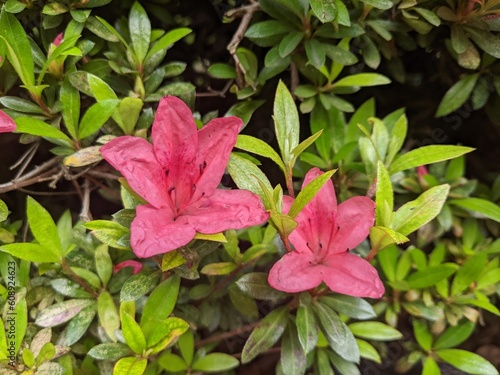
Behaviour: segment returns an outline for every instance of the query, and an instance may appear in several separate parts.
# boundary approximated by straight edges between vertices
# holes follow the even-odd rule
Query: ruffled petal
[[[299,215],[294,219],[297,221],[298,225],[294,231],[289,235],[289,240],[295,249],[295,250],[299,252],[306,251],[310,251],[309,247],[308,239],[310,235],[306,228],[309,228],[309,223],[303,221],[306,219],[306,215]],[[289,196],[283,196],[283,213],[287,214],[290,208],[294,201],[294,199]]]
[[[189,201],[192,195],[193,189],[193,184],[198,175],[198,167],[195,165],[198,146],[198,141],[197,128],[192,113],[188,107],[181,99],[172,96],[168,96],[161,99],[157,110],[152,128],[152,136],[154,151],[157,159],[167,173],[172,185],[175,189],[172,193],[177,207],[181,207]]]
[[[317,287],[322,281],[322,270],[323,266],[316,264],[315,256],[309,252],[300,253],[293,250],[291,253],[286,254],[277,262],[273,266],[270,271],[268,278],[269,285],[278,290],[290,293],[295,293],[311,289]]]
[[[170,201],[167,191],[167,183],[165,174],[163,169],[155,157],[152,145],[142,138],[129,136],[122,136],[114,139],[101,147],[100,152],[107,161],[126,178],[128,183],[134,191],[156,208],[166,207]]]
[[[333,291],[339,293],[359,297],[379,298],[384,294],[385,289],[376,269],[367,261],[353,254],[345,253],[343,254],[335,254],[330,256],[323,261],[324,266],[328,268],[328,272],[325,272],[323,279],[328,287]]]
[[[264,223],[268,218],[268,214],[265,210],[259,197],[249,191],[243,190],[227,190],[217,189],[211,196],[202,198],[188,206],[181,214],[198,232],[206,234],[214,234],[229,229],[239,229]]]
[[[194,237],[196,232],[192,225],[181,217],[173,220],[174,216],[172,210],[169,208],[156,209],[150,205],[137,206],[137,214],[131,225],[131,246],[134,252],[138,257],[145,258],[164,253],[174,250],[189,243]]]
[[[196,184],[197,188],[192,198],[193,202],[203,196],[210,196],[218,186],[220,182],[228,162],[231,151],[235,145],[237,136],[239,131],[244,124],[238,117],[214,118],[198,132],[198,157],[196,165],[199,169],[199,178]]]
[[[16,124],[13,119],[0,109],[0,133],[11,132],[16,130]]]
[[[369,229],[374,225],[375,209],[375,203],[367,197],[358,196],[349,199],[338,206],[337,217],[337,222],[338,230],[333,239],[329,249],[330,253],[339,253],[354,249],[369,235]]]
[[[331,239],[332,230],[336,229],[335,217],[337,209],[337,202],[334,188],[332,180],[330,178],[318,192],[316,196],[311,200],[297,216],[296,220],[299,224],[298,232],[302,233],[302,237],[307,239],[310,247],[314,251],[318,251],[322,247],[326,247]],[[313,168],[306,173],[302,188],[306,186],[314,179],[324,173],[317,168]]]

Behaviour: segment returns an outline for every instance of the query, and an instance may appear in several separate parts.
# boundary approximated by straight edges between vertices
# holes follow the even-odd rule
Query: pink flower
[[[52,43],[54,44],[54,46],[58,47],[63,41],[63,33],[59,33],[55,38]]]
[[[424,166],[418,166],[417,169],[417,174],[419,178],[421,178],[429,173],[427,168]]]
[[[271,268],[268,280],[270,285],[276,289],[291,293],[300,292],[314,288],[324,282],[332,291],[353,296],[379,298],[384,294],[384,287],[375,268],[362,258],[348,252],[357,246],[368,236],[370,227],[374,224],[374,202],[366,197],[353,197],[337,206],[333,183],[330,179],[297,216],[298,227],[293,231],[289,237],[290,242],[294,245],[295,250],[285,255]],[[303,187],[315,178],[323,173],[317,168],[313,168],[307,174],[303,183]],[[285,213],[289,210],[293,202],[292,198],[284,197]]]
[[[131,226],[131,246],[138,257],[148,257],[174,250],[185,245],[193,239],[196,233],[213,234],[229,229],[238,229],[263,223],[269,218],[259,198],[250,191],[217,189],[242,124],[241,120],[235,117],[219,118],[212,120],[198,132],[190,109],[179,98],[168,96],[160,101],[152,129],[152,145],[142,138],[127,136],[116,138],[101,148],[104,158],[125,177],[132,188],[150,204],[137,206],[137,215]]]
[[[114,269],[114,273],[116,273],[122,269],[123,268],[128,267],[132,267],[133,269],[133,274],[136,274],[142,270],[143,264],[138,261],[132,260],[126,260],[115,265]]]
[[[16,124],[13,119],[0,109],[0,133],[11,132],[16,130]]]

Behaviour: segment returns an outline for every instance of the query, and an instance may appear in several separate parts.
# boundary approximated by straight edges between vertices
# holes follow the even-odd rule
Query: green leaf
[[[265,142],[257,138],[251,136],[239,134],[236,141],[235,147],[243,150],[249,152],[268,158],[274,161],[284,172],[285,166],[279,155],[276,152],[271,146]]]
[[[296,320],[297,332],[299,341],[304,352],[307,354],[315,348],[318,341],[318,328],[314,314],[309,300],[303,303],[301,294],[301,303],[297,309]]]
[[[394,158],[403,145],[406,138],[407,130],[408,126],[407,125],[407,118],[404,113],[396,122],[392,129],[386,158],[386,164],[390,166],[394,159]]]
[[[436,217],[442,209],[448,195],[450,187],[448,184],[444,184],[432,188],[421,194],[418,198],[403,205],[394,213],[391,227],[396,231],[406,236],[416,230]]]
[[[31,197],[27,196],[27,216],[31,231],[38,242],[44,247],[45,247],[47,252],[52,254],[60,259],[62,258],[63,254],[62,248],[58,232],[57,227],[51,216],[46,209]]]
[[[307,359],[297,336],[297,330],[294,323],[289,323],[285,330],[285,331],[281,340],[281,354],[280,361],[283,374],[292,375],[302,375],[305,373],[307,366]]]
[[[132,6],[129,17],[129,29],[132,46],[134,50],[139,64],[142,64],[148,52],[151,36],[151,24],[146,12],[139,2],[137,0]]]
[[[343,358],[349,361],[358,363],[360,357],[359,350],[354,337],[351,331],[335,312],[335,311],[325,304],[315,301],[313,304],[314,311],[320,322],[322,327],[322,331],[325,335],[331,348]]]
[[[456,110],[463,105],[471,93],[479,77],[479,72],[474,74],[468,75],[460,80],[451,87],[445,94],[443,98],[440,103],[435,116],[440,117],[444,116]]]
[[[172,274],[169,278],[158,285],[149,296],[143,310],[140,323],[147,337],[146,331],[149,331],[146,327],[156,320],[164,320],[170,315],[174,308],[176,303],[180,284],[180,280],[179,276]],[[151,329],[154,329],[154,324],[152,324]]]
[[[488,361],[480,356],[474,353],[459,349],[442,349],[435,352],[439,358],[457,368],[458,369],[474,375],[498,375],[499,373],[497,369]]]
[[[1,33],[0,38],[5,42],[7,55],[9,60],[25,86],[35,86],[34,68],[34,64],[29,41],[27,35],[18,19],[13,14],[9,13],[2,9],[0,16],[0,27]]]
[[[196,371],[211,372],[219,372],[226,371],[230,370],[239,366],[239,361],[231,355],[224,353],[210,353],[194,362],[192,369]]]
[[[228,288],[229,292],[229,296],[232,304],[240,313],[249,318],[253,320],[258,320],[259,314],[258,307],[254,299],[242,292],[238,287],[233,284]]]
[[[380,355],[376,349],[369,343],[365,341],[360,339],[356,339],[356,342],[359,348],[361,357],[375,362],[379,364],[382,362]]]
[[[408,284],[409,288],[416,289],[422,289],[430,287],[434,285],[440,281],[445,279],[455,272],[458,266],[455,264],[449,263],[440,265],[428,267],[413,273],[406,280]]]
[[[400,244],[410,241],[407,237],[398,232],[386,227],[380,226],[374,226],[370,228],[370,240],[372,244],[372,248],[378,251],[383,249],[392,244]]]
[[[290,93],[284,83],[280,81],[276,93],[274,105],[274,117],[276,135],[283,160],[286,166],[289,166],[293,156],[292,151],[299,143],[299,139],[300,127],[297,109]]]
[[[11,13],[15,13],[13,14],[19,13],[25,9],[27,5],[17,0],[7,0],[7,1],[5,4],[5,11]]]
[[[103,126],[113,113],[120,103],[120,101],[113,99],[109,100],[104,100],[96,103],[89,107],[85,113],[80,124],[78,138],[81,139],[85,138],[91,135],[97,131]]]
[[[112,297],[108,291],[104,290],[100,294],[98,298],[97,306],[99,321],[104,330],[111,340],[116,341],[115,331],[120,328],[120,318],[117,307]]]
[[[159,365],[166,370],[174,373],[181,372],[187,370],[189,366],[186,363],[183,358],[175,354],[171,353],[167,351],[162,354],[158,359]]]
[[[51,138],[64,140],[70,142],[70,138],[65,134],[56,128],[44,122],[31,117],[19,117],[15,119],[17,127],[16,131],[22,133]]]
[[[146,347],[146,340],[144,335],[139,325],[132,316],[131,316],[126,312],[122,311],[120,315],[123,336],[128,346],[137,354],[142,354]]]
[[[273,190],[267,177],[256,165],[249,160],[234,153],[231,153],[227,168],[230,175],[240,190],[241,189],[248,190],[258,195],[262,200],[265,207],[270,207],[270,203],[265,192],[264,191],[258,181],[262,182],[263,186],[267,189],[268,194],[272,195]]]
[[[178,343],[180,351],[181,351],[182,358],[184,359],[187,364],[191,365],[193,361],[194,351],[194,336],[192,331],[191,330],[187,330],[179,339]]]
[[[308,185],[304,187],[300,193],[298,194],[291,207],[288,214],[291,218],[295,218],[309,201],[311,201],[318,192],[323,186],[331,177],[337,170],[332,170],[327,172],[326,172],[312,180]]]
[[[99,277],[103,285],[106,286],[113,274],[113,264],[110,254],[109,256],[108,245],[103,244],[97,247],[96,247],[94,255],[95,261],[96,270]]]
[[[245,125],[247,125],[251,118],[254,111],[260,107],[264,102],[264,100],[249,100],[241,102],[234,105],[229,109],[225,115],[225,117],[234,116],[238,117],[242,120]]]
[[[286,294],[275,289],[269,286],[267,279],[268,276],[267,273],[261,272],[253,272],[243,275],[236,283],[240,290],[253,298],[261,300],[273,300],[280,299],[286,297]]]
[[[118,97],[110,86],[100,78],[92,74],[88,73],[87,76],[87,80],[91,91],[97,101],[101,101],[111,99],[118,99]]]
[[[96,314],[96,310],[95,305],[91,305],[81,310],[69,323],[64,330],[59,336],[57,341],[57,345],[62,346],[66,346],[68,347],[74,344],[82,338],[86,333]]]
[[[172,344],[175,340],[185,333],[189,328],[189,324],[185,321],[179,318],[174,317],[170,317],[164,320],[158,321],[157,326],[155,330],[150,332],[146,338],[146,342],[147,346],[153,355],[165,349],[168,345]]]
[[[393,211],[394,204],[394,200],[392,184],[389,174],[383,163],[379,159],[378,163],[377,176],[376,199],[376,225],[389,227],[391,222]]]
[[[123,285],[120,294],[120,302],[134,301],[144,295],[152,289],[156,284],[159,274],[155,273],[148,274],[141,272],[134,275],[127,280]]]
[[[60,94],[60,101],[62,105],[62,114],[66,128],[73,139],[77,139],[79,118],[80,116],[80,97],[79,92],[71,83],[67,77],[63,83],[61,87]]]
[[[119,112],[123,125],[122,130],[127,134],[133,134],[134,129],[141,112],[142,106],[143,108],[143,103],[141,99],[132,97],[127,97],[122,99],[119,105]]]
[[[171,30],[164,35],[157,41],[155,43],[150,50],[146,56],[146,60],[150,59],[153,55],[159,52],[170,48],[173,44],[192,32],[192,30],[188,28],[179,28]]]
[[[485,199],[477,198],[464,198],[462,199],[454,199],[449,201],[450,204],[464,208],[468,210],[474,211],[479,213],[485,216],[490,219],[500,222],[500,207],[494,203]]]
[[[473,282],[477,280],[478,276],[486,265],[487,261],[487,253],[478,253],[465,261],[461,266],[456,273],[452,284],[451,291],[451,295],[455,296],[459,295],[469,287]]]
[[[0,103],[6,108],[11,109],[18,112],[24,113],[28,113],[45,115],[45,113],[39,106],[28,100],[19,97],[13,96],[4,96],[0,98]]]
[[[294,165],[297,158],[321,136],[324,130],[320,130],[303,141],[297,146],[292,150],[292,154],[294,155],[292,161],[292,165]]]
[[[113,375],[143,375],[145,371],[147,366],[148,360],[144,358],[130,357],[120,358],[113,368]]]
[[[232,272],[237,266],[235,263],[231,262],[220,262],[218,263],[211,263],[206,265],[202,268],[200,272],[204,274],[212,276],[219,275],[226,275]]]
[[[0,246],[0,251],[10,254],[15,257],[33,262],[42,263],[59,263],[61,260],[61,256],[51,252],[46,248],[40,245],[32,243],[13,243]]]
[[[441,371],[438,365],[435,360],[431,357],[430,356],[425,359],[423,366],[422,373],[421,375],[441,375]]]
[[[106,244],[110,246],[115,247],[121,249],[128,249],[130,248],[129,244],[124,241],[126,240],[127,242],[130,235],[130,230],[127,228],[115,222],[110,221],[106,220],[96,220],[85,223],[83,226],[91,230],[92,230],[92,234],[101,241]]]
[[[464,320],[463,322],[455,326],[448,327],[439,337],[435,342],[432,348],[436,350],[451,348],[459,345],[468,339],[473,332],[476,325],[468,320]]]
[[[116,361],[121,358],[132,354],[131,350],[125,344],[119,343],[103,343],[92,347],[87,354],[91,357],[95,359],[102,360]]]
[[[0,198],[0,222],[2,222],[6,220],[10,213],[7,206],[4,201],[3,202]]]
[[[389,341],[401,339],[403,336],[399,331],[392,327],[383,323],[379,322],[356,322],[348,325],[349,329],[355,336],[371,340],[384,341]]]
[[[333,21],[337,15],[337,9],[334,0],[311,0],[310,3],[312,9],[317,18],[323,23],[325,23]]]
[[[324,65],[325,65],[326,55],[325,49],[321,43],[315,39],[310,39],[305,41],[304,45],[306,50],[306,55],[308,59],[308,62],[316,68],[319,69]]]
[[[329,306],[333,309],[340,313],[352,318],[360,320],[364,320],[374,318],[377,316],[372,306],[368,302],[361,298],[338,294],[331,296],[326,296],[319,298],[320,302],[325,304]]]
[[[390,79],[380,74],[374,73],[360,73],[341,78],[339,81],[335,82],[334,87],[347,87],[354,86],[365,87],[383,85],[391,83]]]
[[[212,64],[208,69],[208,73],[214,77],[216,78],[225,79],[236,79],[237,75],[236,71],[234,67],[224,63],[215,63],[217,64]]]
[[[389,168],[389,173],[392,175],[398,172],[419,166],[438,162],[455,158],[475,150],[473,148],[461,146],[441,145],[431,145],[418,148],[408,152],[402,155],[395,160]]]
[[[71,299],[51,305],[40,311],[35,321],[35,324],[41,327],[53,327],[65,323],[74,317],[82,310],[87,307],[95,304],[95,301],[90,299]]]
[[[414,334],[417,341],[421,348],[426,351],[430,350],[432,346],[433,336],[429,330],[426,322],[415,318],[414,317],[412,321]]]
[[[285,35],[281,41],[278,48],[280,58],[284,58],[291,54],[298,46],[304,37],[304,32],[298,31],[292,31]]]
[[[281,337],[288,323],[289,310],[285,305],[274,310],[267,315],[252,332],[246,342],[242,351],[241,360],[243,364],[249,363],[251,361],[261,353],[273,346]]]
[[[481,49],[489,54],[494,57],[498,59],[500,58],[500,42],[497,37],[497,36],[485,30],[479,28],[471,27],[466,27],[466,32],[470,37]]]

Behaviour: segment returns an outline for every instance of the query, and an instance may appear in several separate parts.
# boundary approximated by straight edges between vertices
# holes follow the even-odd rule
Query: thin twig
[[[298,69],[295,63],[292,62],[290,66],[291,68],[291,92],[294,93],[299,83],[299,78]]]
[[[227,92],[233,83],[233,80],[229,80],[223,88],[224,89],[219,90],[215,90],[209,87],[207,88],[208,92],[206,92],[196,93],[196,97],[220,97],[225,98],[225,96]]]
[[[22,188],[20,188],[16,190],[18,190],[21,192],[31,195],[48,196],[70,195],[75,195],[79,193],[75,191],[63,192],[40,192]]]
[[[66,262],[64,259],[61,264],[63,270],[68,274],[79,284],[88,292],[95,298],[98,298],[99,295],[86,281],[76,274]]]
[[[22,164],[22,165],[20,169],[17,173],[14,179],[16,179],[20,177],[27,167],[36,153],[40,144],[40,142],[34,142],[29,148],[21,157],[18,161],[8,169],[13,170]]]
[[[255,322],[233,330],[212,336],[202,340],[197,341],[194,345],[198,348],[208,344],[227,339],[236,336],[247,333],[251,331],[260,324],[260,320],[259,322]]]
[[[91,191],[89,182],[88,178],[84,180],[83,188],[83,192],[82,207],[80,215],[80,219],[84,222],[88,222],[88,221],[92,220],[92,215],[90,211],[90,191]]]
[[[58,174],[59,168],[56,167],[40,175],[33,177],[29,179],[24,179],[20,181],[14,181],[4,184],[0,184],[0,194],[38,183],[46,181],[54,181],[54,174]]]

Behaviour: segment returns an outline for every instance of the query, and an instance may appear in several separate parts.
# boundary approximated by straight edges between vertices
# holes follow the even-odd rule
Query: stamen
[[[175,187],[172,187],[168,189],[168,194],[171,195],[171,194],[175,189]]]

